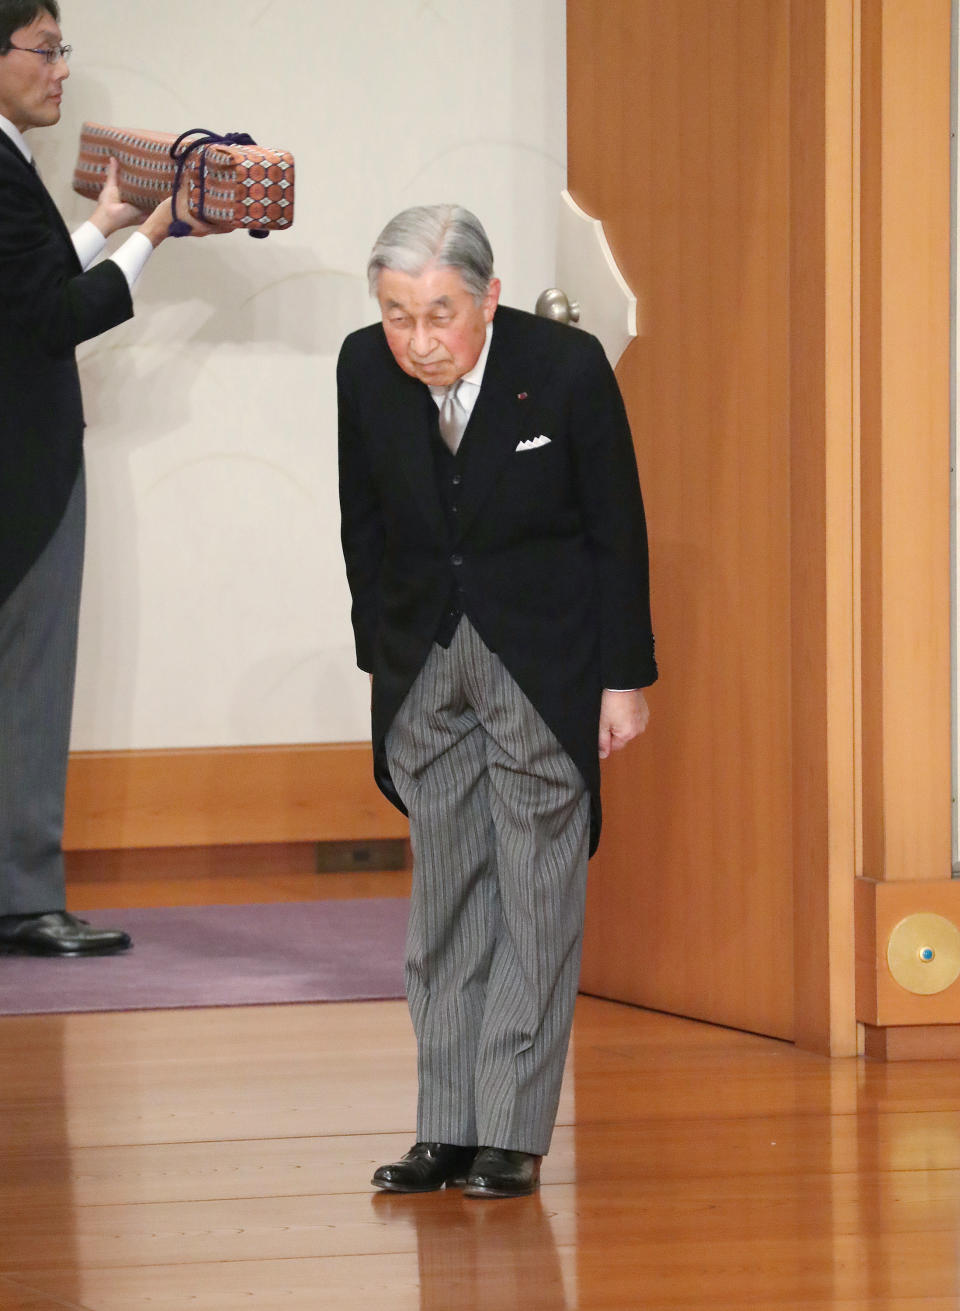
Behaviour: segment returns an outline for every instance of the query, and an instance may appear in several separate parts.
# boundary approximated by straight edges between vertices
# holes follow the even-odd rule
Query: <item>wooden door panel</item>
[[[581,207],[603,220],[613,253],[639,301],[640,333],[617,369],[634,430],[651,531],[654,618],[662,682],[649,694],[654,717],[647,738],[604,767],[605,832],[590,878],[583,984],[586,991],[787,1038],[793,1031],[791,768],[789,384],[789,5],[776,0],[568,0],[569,189]]]

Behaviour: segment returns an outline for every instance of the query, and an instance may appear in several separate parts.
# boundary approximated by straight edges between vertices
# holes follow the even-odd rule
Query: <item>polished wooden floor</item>
[[[414,1049],[404,1004],[391,1002],[0,1019],[0,1311],[346,1311],[358,1307],[411,1311],[511,1311],[522,1308],[621,1311],[852,1308],[946,1311],[960,1302],[960,1071],[950,1062],[887,1065],[812,1057],[783,1043],[581,997],[554,1148],[545,1161],[540,1195],[515,1201],[469,1201],[456,1191],[408,1198],[376,1193],[367,1183],[374,1164],[398,1156],[411,1142],[415,1093]]]

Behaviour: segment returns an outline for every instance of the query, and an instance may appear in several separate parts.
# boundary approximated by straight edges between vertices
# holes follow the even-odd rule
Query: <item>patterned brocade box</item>
[[[208,140],[198,144],[192,138],[209,136],[203,131],[186,135],[177,152],[190,151],[184,167],[189,181],[189,205],[192,216],[211,223],[256,231],[283,229],[292,226],[294,207],[294,160],[290,153],[256,145]],[[121,199],[148,212],[172,192],[178,165],[170,150],[180,139],[171,134],[137,129],[121,129],[86,121],[82,127],[78,157],[73,176],[73,190],[95,200],[103,186],[110,156],[118,160]]]

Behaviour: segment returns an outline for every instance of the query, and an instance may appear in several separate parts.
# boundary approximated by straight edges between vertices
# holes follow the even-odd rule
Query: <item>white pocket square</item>
[[[532,450],[546,445],[551,442],[551,438],[545,435],[540,435],[530,439],[520,441],[515,449],[518,452]]]

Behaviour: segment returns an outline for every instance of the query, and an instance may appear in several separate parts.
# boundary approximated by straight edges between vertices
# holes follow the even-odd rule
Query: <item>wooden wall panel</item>
[[[665,683],[654,692],[650,742],[607,767],[608,829],[590,888],[585,980],[597,992],[796,1038],[802,1044],[841,1055],[854,1051],[854,879],[941,880],[950,875],[949,545],[949,0],[621,0],[568,3],[570,188],[586,210],[604,220],[613,249],[640,300],[642,332],[619,369],[635,432],[652,527],[655,619]],[[859,942],[861,959],[878,959],[882,943]]]

